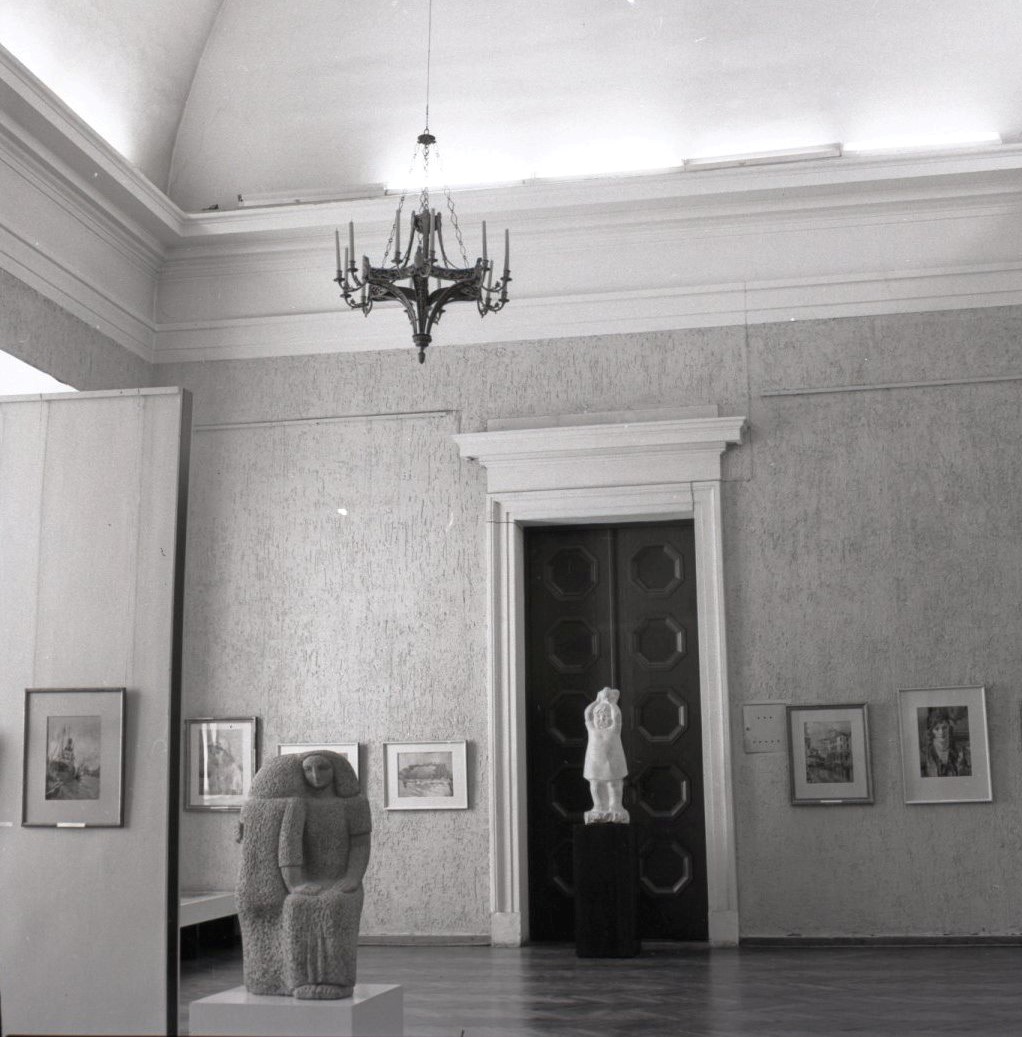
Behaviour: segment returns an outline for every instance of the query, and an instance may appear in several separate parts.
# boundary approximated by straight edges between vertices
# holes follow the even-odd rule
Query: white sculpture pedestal
[[[210,1035],[214,1037],[246,1037],[271,1034],[281,1037],[390,1037],[403,1035],[403,993],[400,985],[356,984],[352,997],[338,1000],[303,1000],[285,996],[251,994],[242,986],[191,1002],[189,1009],[189,1030],[192,1035]]]

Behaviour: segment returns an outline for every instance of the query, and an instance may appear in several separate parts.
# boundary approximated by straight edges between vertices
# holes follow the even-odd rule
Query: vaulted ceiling
[[[1011,142],[1022,130],[1022,7],[1018,0],[512,0],[484,5],[476,0],[433,0],[429,122],[440,143],[444,174],[451,183],[489,183],[678,166],[686,159],[839,142],[850,145],[996,134]],[[6,0],[0,7],[0,42],[75,112],[186,211],[237,206],[237,197],[347,197],[402,179],[424,119],[429,0]]]

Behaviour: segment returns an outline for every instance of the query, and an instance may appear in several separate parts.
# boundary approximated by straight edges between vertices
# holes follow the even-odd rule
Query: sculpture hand
[[[294,888],[293,892],[306,895],[315,895],[320,893],[323,888],[320,883],[312,882],[303,882]]]
[[[338,882],[338,887],[340,892],[348,894],[356,892],[360,887],[361,883],[360,879],[345,877]]]

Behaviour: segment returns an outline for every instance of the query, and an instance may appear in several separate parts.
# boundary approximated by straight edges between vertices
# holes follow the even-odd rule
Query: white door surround
[[[694,519],[697,575],[710,941],[714,946],[738,944],[737,872],[733,806],[722,560],[721,456],[729,444],[740,443],[745,417],[718,417],[716,407],[679,410],[534,419],[529,422],[490,422],[491,431],[454,435],[462,456],[485,466],[487,478],[488,567],[491,933],[494,946],[518,946],[528,939],[524,682],[524,525],[581,524]]]

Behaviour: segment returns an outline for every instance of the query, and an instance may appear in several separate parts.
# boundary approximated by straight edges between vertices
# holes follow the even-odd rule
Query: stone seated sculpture
[[[242,810],[242,860],[237,899],[242,934],[245,986],[250,993],[313,999],[337,999],[350,996],[355,983],[358,930],[363,903],[362,879],[369,860],[371,822],[369,806],[350,764],[342,755],[327,751],[280,756],[267,762],[253,779],[250,796]]]
[[[628,824],[631,818],[622,801],[624,779],[628,772],[621,740],[622,717],[618,702],[620,693],[618,689],[606,687],[598,692],[596,700],[586,707],[584,717],[588,739],[582,775],[589,780],[593,808],[584,814],[585,824],[604,823]]]

